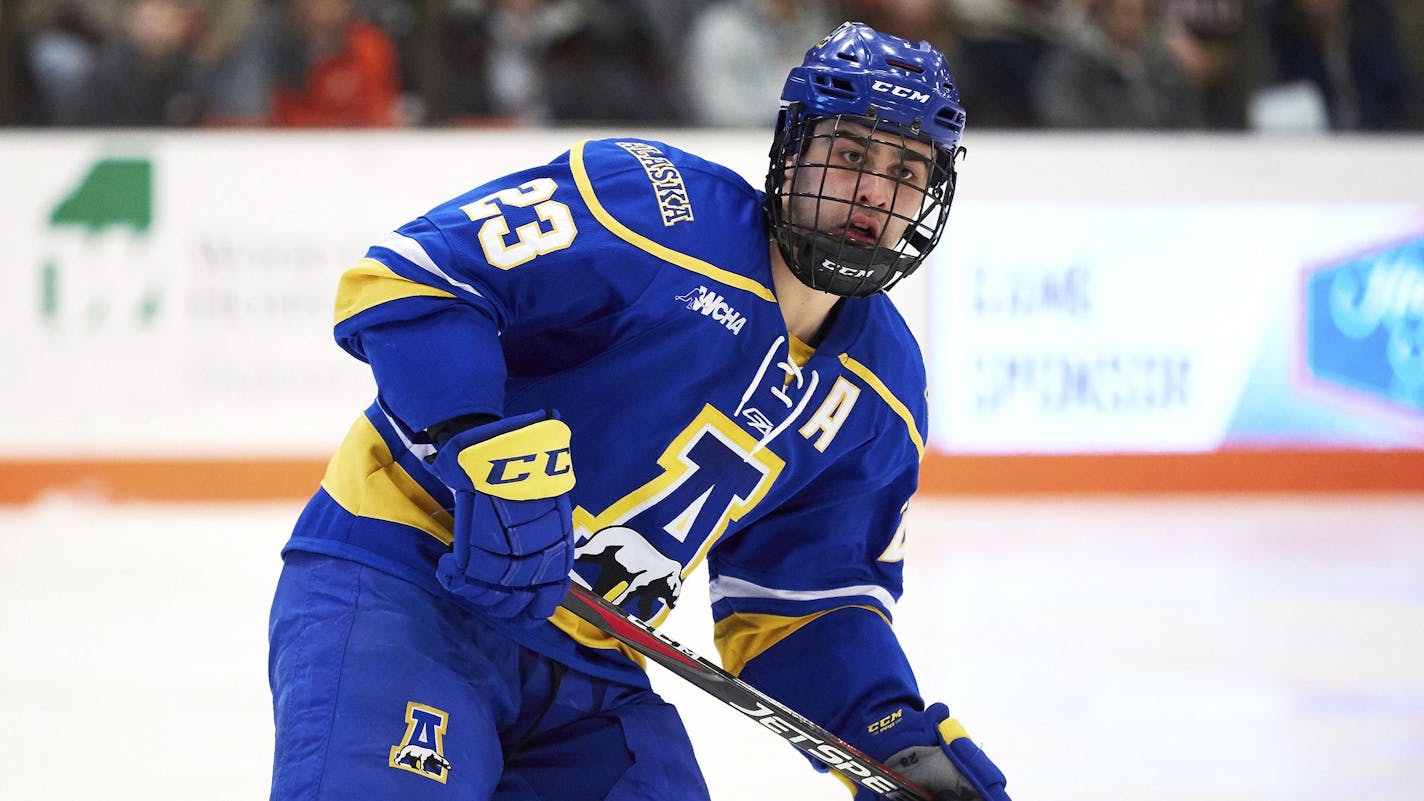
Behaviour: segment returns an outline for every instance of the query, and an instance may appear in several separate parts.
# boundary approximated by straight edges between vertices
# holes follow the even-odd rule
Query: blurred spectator
[[[396,49],[386,34],[356,13],[352,0],[287,0],[289,28],[278,50],[271,104],[271,123],[278,126],[329,127],[387,126],[396,124],[400,85]]]
[[[1424,129],[1424,46],[1417,45],[1424,41],[1424,3],[1419,0],[1393,0],[1393,9],[1399,24],[1398,40],[1402,43],[1417,43],[1413,46],[1404,47],[1409,69],[1408,92],[1406,99],[1408,123],[1411,128]]]
[[[207,0],[204,36],[195,54],[199,63],[208,74],[208,104],[204,122],[208,125],[264,124],[268,119],[274,56],[278,39],[282,30],[280,11],[268,0]]]
[[[494,114],[528,124],[548,120],[551,113],[541,73],[543,59],[553,42],[569,35],[579,23],[580,11],[577,0],[494,0],[484,32],[488,40],[486,68],[490,101]]]
[[[1312,93],[1315,104],[1322,108],[1329,127],[1336,130],[1389,130],[1406,128],[1409,72],[1397,37],[1398,29],[1389,0],[1267,0],[1266,23],[1271,61],[1268,82],[1278,95],[1292,90]],[[1260,100],[1273,97],[1268,92]]]
[[[51,3],[28,40],[24,65],[34,97],[33,122],[60,125],[72,125],[80,122],[88,84],[105,37],[100,27],[77,0],[62,0]]]
[[[492,54],[495,44],[491,29],[492,13],[484,0],[449,0],[443,8],[440,29],[432,32],[429,44],[436,52],[438,63],[430,65],[439,85],[425,87],[423,100],[429,111],[429,120],[435,122],[453,122],[460,124],[487,122],[496,117],[492,80]]]
[[[815,42],[837,24],[824,4],[797,0],[722,0],[710,4],[691,22],[684,68],[694,123],[717,126],[771,126],[775,121],[780,95],[788,71],[802,61],[806,42]]]
[[[1424,46],[1405,48],[1405,42],[1424,42],[1424,0],[646,0],[37,0],[0,2],[0,121],[8,124],[374,126],[426,123],[769,125],[786,70],[801,59],[800,43],[818,38],[842,19],[856,19],[912,40],[927,39],[948,53],[975,129],[1034,127],[1395,130],[1424,127]]]
[[[101,46],[79,102],[78,117],[83,124],[110,126],[189,126],[199,124],[206,110],[206,90],[195,54],[202,22],[198,7],[187,0],[134,0],[120,20],[118,31]]]
[[[1064,23],[1058,0],[951,0],[961,28],[956,55],[951,57],[951,66],[959,82],[959,90],[973,126],[1019,128],[1041,126],[1034,89],[1038,82],[1044,57],[1063,36]]]
[[[1042,121],[1049,126],[1076,128],[1134,128],[1147,129],[1184,128],[1196,124],[1194,96],[1188,78],[1167,47],[1152,17],[1152,0],[1087,0],[1081,21],[1047,57],[1036,90],[1037,104]]]
[[[863,22],[880,31],[914,41],[926,40],[946,54],[952,66],[956,63],[952,55],[955,42],[953,17],[948,0],[843,0],[843,19]]]
[[[569,24],[558,29],[542,56],[542,87],[552,122],[662,124],[680,123],[685,117],[681,87],[650,8],[637,0],[578,0],[572,4]]]
[[[684,120],[684,106],[668,54],[672,44],[669,16],[660,12],[664,4],[651,0],[490,0],[452,0],[443,47],[458,76],[441,99],[449,117],[460,121],[503,120],[521,124],[560,123],[672,123]]]
[[[1163,0],[1163,26],[1165,41],[1195,89],[1200,126],[1213,129],[1245,129],[1247,122],[1246,108],[1248,99],[1259,84],[1262,65],[1261,51],[1263,41],[1253,0]]]

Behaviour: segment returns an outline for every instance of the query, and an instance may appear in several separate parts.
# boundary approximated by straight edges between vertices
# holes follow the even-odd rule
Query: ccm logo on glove
[[[871,738],[866,744],[867,753],[882,758],[887,767],[927,792],[937,801],[1010,801],[1006,791],[1006,779],[1001,771],[968,736],[960,722],[949,716],[947,706],[936,702],[922,712],[901,708],[866,725]],[[855,801],[868,801],[870,795],[859,791]]]
[[[440,556],[436,577],[445,588],[498,618],[533,624],[552,616],[567,590],[574,552],[570,492],[576,484],[570,456],[571,430],[552,412],[537,412],[475,425],[441,443],[431,468],[454,493],[454,515],[452,551]]]
[[[873,734],[878,734],[900,722],[904,714],[903,709],[899,709],[894,712],[875,722],[870,724],[867,729],[868,733]]]
[[[459,465],[472,480],[477,491],[512,500],[526,500],[555,497],[570,491],[575,483],[569,445],[571,433],[567,425],[558,419],[546,419],[534,424],[498,435],[465,448],[458,454]]]

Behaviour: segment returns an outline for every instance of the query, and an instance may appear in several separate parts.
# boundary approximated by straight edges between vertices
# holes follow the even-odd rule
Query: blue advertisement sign
[[[1307,275],[1305,320],[1306,366],[1313,378],[1339,386],[1363,399],[1381,400],[1407,414],[1424,414],[1424,235],[1317,267]]]

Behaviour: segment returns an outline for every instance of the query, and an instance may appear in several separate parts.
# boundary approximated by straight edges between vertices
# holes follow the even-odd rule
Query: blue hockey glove
[[[923,712],[905,711],[901,720],[887,719],[872,727],[883,745],[893,748],[911,738],[936,745],[915,745],[898,750],[882,760],[887,768],[914,783],[927,792],[937,801],[1011,801],[1005,791],[1006,779],[999,769],[969,737],[960,723],[949,715],[947,706],[936,702]],[[872,741],[866,749],[873,755],[889,750]],[[861,789],[855,801],[868,801],[874,797],[870,791]]]
[[[573,561],[572,519],[568,494],[575,484],[570,454],[571,431],[554,413],[541,411],[475,426],[453,436],[440,447],[431,469],[455,494],[453,550],[439,559],[436,576],[446,589],[483,608],[494,617],[530,623],[545,620],[553,614],[566,593]]]

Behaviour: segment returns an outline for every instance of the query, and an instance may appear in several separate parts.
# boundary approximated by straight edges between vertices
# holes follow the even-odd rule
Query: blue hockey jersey
[[[889,625],[901,588],[902,518],[916,483],[926,435],[925,375],[917,344],[886,296],[844,300],[832,327],[814,350],[789,335],[774,293],[761,194],[729,170],[656,141],[620,139],[584,142],[552,162],[486,184],[397,229],[343,276],[338,293],[335,334],[339,345],[374,368],[379,396],[352,427],[286,547],[359,561],[442,593],[434,565],[452,543],[452,495],[424,465],[434,449],[419,432],[445,420],[476,412],[505,416],[554,408],[572,429],[577,580],[656,624],[678,599],[683,579],[707,559],[719,650],[728,669],[855,742],[858,728],[888,709],[920,704],[913,678]],[[535,651],[610,679],[646,681],[632,658],[603,635],[562,609],[545,626],[503,626],[508,635]]]

